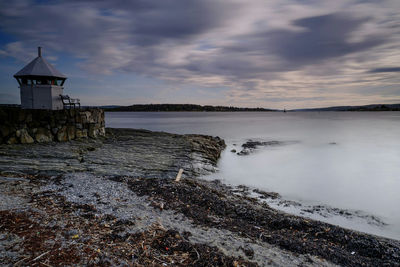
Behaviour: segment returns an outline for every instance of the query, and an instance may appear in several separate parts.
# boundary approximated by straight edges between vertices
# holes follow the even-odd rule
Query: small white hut
[[[51,64],[44,59],[41,54],[41,47],[38,47],[38,55],[35,59],[14,75],[20,86],[21,106],[24,109],[38,109],[59,110],[64,108],[61,96],[63,93],[63,85],[67,77],[54,68]]]

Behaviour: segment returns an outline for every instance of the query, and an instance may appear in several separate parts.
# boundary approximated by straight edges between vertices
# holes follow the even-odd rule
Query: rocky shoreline
[[[71,142],[21,145],[0,145],[0,265],[21,266],[93,265],[164,266],[331,266],[400,266],[400,242],[345,229],[325,223],[287,214],[271,208],[267,204],[242,194],[237,194],[236,189],[215,181],[197,180],[198,175],[215,171],[218,158],[225,145],[222,139],[199,135],[179,135],[141,130],[107,129],[107,136],[99,139],[75,140]],[[184,169],[183,177],[178,183],[173,179],[180,168]]]

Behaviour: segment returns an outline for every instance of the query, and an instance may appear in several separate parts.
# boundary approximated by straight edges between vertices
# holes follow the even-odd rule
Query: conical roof
[[[39,49],[39,56],[37,57],[22,69],[13,76],[17,78],[19,77],[30,76],[40,76],[51,77],[62,78],[66,79],[67,77],[56,69],[47,61],[42,57],[41,58],[41,53]]]

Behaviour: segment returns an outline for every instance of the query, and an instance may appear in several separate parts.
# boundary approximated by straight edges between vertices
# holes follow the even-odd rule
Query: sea
[[[106,112],[106,127],[143,129],[182,134],[202,134],[222,137],[228,146],[223,152],[218,164],[218,171],[200,178],[212,180],[216,179],[233,186],[245,185],[249,190],[251,196],[258,197],[257,190],[280,193],[281,198],[263,200],[273,207],[289,213],[323,221],[347,228],[372,234],[400,240],[400,112],[210,112]],[[243,149],[241,145],[250,140],[263,142],[278,141],[278,145],[256,147],[249,155],[237,155]]]

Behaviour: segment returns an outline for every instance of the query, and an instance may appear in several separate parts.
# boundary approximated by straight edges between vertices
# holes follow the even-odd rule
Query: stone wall
[[[0,107],[0,143],[12,144],[19,143],[26,143],[58,141],[61,142],[75,139],[86,138],[95,138],[105,135],[105,128],[104,111],[100,109],[79,109],[57,110],[35,110],[7,107]]]

